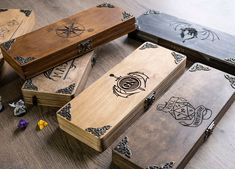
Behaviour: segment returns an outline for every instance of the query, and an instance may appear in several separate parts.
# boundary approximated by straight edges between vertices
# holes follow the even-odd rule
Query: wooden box
[[[7,41],[15,38],[26,33],[27,33],[32,30],[35,23],[35,16],[33,11],[24,9],[0,9],[0,44]],[[0,67],[3,63],[3,57],[1,51],[0,52]]]
[[[86,89],[78,96],[58,111],[57,116],[60,128],[94,149],[98,151],[102,151],[108,147],[126,128],[146,110],[150,107],[154,100],[158,98],[169,85],[184,72],[186,61],[186,57],[182,55],[169,50],[152,43],[147,42],[142,45],[120,63],[108,72]]]
[[[26,80],[21,89],[23,94],[24,100],[26,104],[30,104],[57,107],[61,107],[70,101],[84,89],[88,76],[92,66],[92,61],[94,57],[94,51],[88,53],[81,57],[76,58],[56,67],[49,70],[31,79]]]
[[[222,117],[230,105],[234,102],[235,96],[235,77],[226,73],[199,63],[195,63],[159,100],[155,102],[149,110],[127,130],[113,150],[113,162],[121,168],[126,168],[131,169],[135,168],[152,169],[172,169],[170,168],[180,169],[184,168],[187,163],[191,158],[203,142],[205,142],[212,133],[215,126]]]
[[[39,74],[74,58],[90,51],[94,48],[100,45],[108,42],[135,30],[135,18],[131,15],[118,7],[105,3],[81,12],[52,24],[35,31],[28,34],[4,43],[1,46],[2,52],[5,59],[16,71],[23,79],[27,79]]]
[[[150,10],[145,13],[137,18],[137,30],[129,36],[140,39],[154,42],[165,47],[187,55],[188,59],[194,61],[204,63],[211,66],[231,74],[235,75],[235,37],[226,33],[215,30],[199,25],[162,13],[152,10]]]

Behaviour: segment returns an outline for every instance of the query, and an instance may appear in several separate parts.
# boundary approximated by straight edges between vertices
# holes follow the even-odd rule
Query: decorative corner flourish
[[[72,94],[72,92],[73,92],[76,85],[74,82],[73,84],[72,84],[65,88],[57,90],[56,93],[65,94]]]
[[[36,59],[33,57],[24,57],[18,56],[14,58],[16,59],[15,60],[22,65],[26,64]]]
[[[118,144],[114,149],[116,151],[124,155],[128,158],[131,158],[132,153],[128,145],[128,138],[126,135]]]
[[[160,12],[155,10],[151,10],[151,9],[147,11],[143,14],[145,15],[156,14],[160,14]]]
[[[209,67],[201,65],[202,64],[196,64],[189,69],[190,72],[203,71],[210,71],[211,69]]]
[[[144,43],[139,49],[140,50],[142,50],[150,48],[158,48],[158,45],[148,42]]]
[[[105,2],[106,3],[103,3],[99,5],[96,6],[99,8],[105,8],[103,7],[108,8],[115,8],[115,6],[109,3]]]
[[[38,87],[37,86],[33,84],[32,79],[28,79],[28,81],[27,79],[23,88],[24,89],[32,90],[37,91],[38,91]]]
[[[70,114],[71,104],[69,103],[61,109],[58,113],[60,115],[70,121],[71,121],[71,112]]]
[[[178,64],[183,60],[184,56],[178,53],[174,52],[171,53],[175,60],[175,63]]]
[[[235,64],[235,58],[225,58],[225,62],[226,61],[232,64]]]
[[[122,12],[123,17],[122,20],[123,21],[124,21],[134,16],[132,15],[131,14],[126,12],[125,10],[124,12]]]
[[[146,169],[172,169],[175,163],[174,161],[170,161],[172,162],[168,162],[164,164],[160,165],[152,165],[147,167]]]
[[[29,15],[30,17],[30,15],[32,11],[33,10],[25,10],[21,9],[20,12],[24,13],[26,17],[27,16],[28,17]]]
[[[2,44],[5,50],[8,50],[6,51],[10,50],[10,49],[12,45],[16,40],[14,39],[12,39]]]
[[[84,130],[94,135],[99,138],[101,136],[105,134],[107,130],[108,130],[112,127],[109,125],[104,126],[99,128],[93,128],[91,127]]]
[[[235,77],[229,76],[231,75],[225,74],[227,75],[224,75],[226,79],[230,82],[231,86],[231,87],[235,89]]]

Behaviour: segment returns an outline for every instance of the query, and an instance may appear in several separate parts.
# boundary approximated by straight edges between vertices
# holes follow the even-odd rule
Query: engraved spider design
[[[57,35],[61,37],[68,38],[70,38],[78,36],[82,33],[83,33],[85,29],[84,26],[83,26],[79,24],[72,23],[69,25],[65,26],[62,28],[58,28],[56,31]]]
[[[177,22],[170,25],[173,26],[175,31],[179,32],[183,43],[185,43],[187,41],[194,39],[207,40],[211,40],[212,42],[216,40],[220,40],[220,39],[216,33],[208,29],[204,28],[197,28],[191,24],[183,22]]]

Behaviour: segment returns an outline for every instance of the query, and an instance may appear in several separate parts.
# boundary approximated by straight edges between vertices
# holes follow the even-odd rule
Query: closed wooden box
[[[92,66],[92,61],[95,55],[94,51],[88,53],[81,57],[76,58],[49,70],[31,79],[26,80],[22,87],[22,93],[26,104],[30,104],[57,107],[61,107],[70,101],[84,89],[88,76]]]
[[[57,112],[57,117],[60,128],[94,149],[98,151],[102,151],[108,147],[127,127],[145,111],[150,107],[154,100],[158,98],[170,84],[184,72],[186,57],[182,55],[169,50],[152,43],[147,42],[142,45],[112,69],[105,74],[99,79]]]
[[[33,11],[24,9],[0,9],[0,44],[12,39],[13,39],[26,33],[27,33],[32,30],[35,23],[35,16]],[[0,66],[2,65],[3,61],[3,57],[1,51],[0,52]]]
[[[6,42],[1,45],[2,52],[5,59],[16,71],[23,79],[27,79],[39,74],[74,58],[90,51],[94,48],[100,45],[108,42],[135,30],[135,18],[131,15],[118,7],[105,3],[78,13],[74,15],[42,28],[18,38]]]
[[[222,117],[230,105],[234,102],[235,96],[235,77],[228,74],[202,64],[196,63],[183,75],[181,77],[158,101],[156,101],[148,111],[128,129],[120,139],[120,141],[114,149],[112,158],[114,163],[121,168],[126,168],[131,169],[135,168],[152,169],[172,169],[170,168],[180,169],[184,168],[187,163],[191,158],[203,142],[205,142],[212,133],[215,126]]]
[[[165,47],[187,55],[188,59],[194,62],[200,62],[211,66],[231,74],[235,76],[235,37],[226,33],[222,32],[193,23],[187,21],[176,17],[153,10],[149,10],[142,15],[137,18],[137,30],[129,36],[143,40],[151,41],[159,44]]]

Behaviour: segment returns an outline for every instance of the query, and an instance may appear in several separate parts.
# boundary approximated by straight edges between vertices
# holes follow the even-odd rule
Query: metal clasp
[[[88,39],[89,40],[86,40],[78,44],[78,54],[80,55],[88,52],[92,50],[92,40]]]
[[[154,91],[153,93],[148,96],[145,100],[144,105],[144,110],[147,111],[151,106],[155,100],[155,96],[156,92]]]
[[[214,127],[215,129],[215,125],[214,120],[208,127],[205,132],[204,141],[206,141],[213,132]]]

